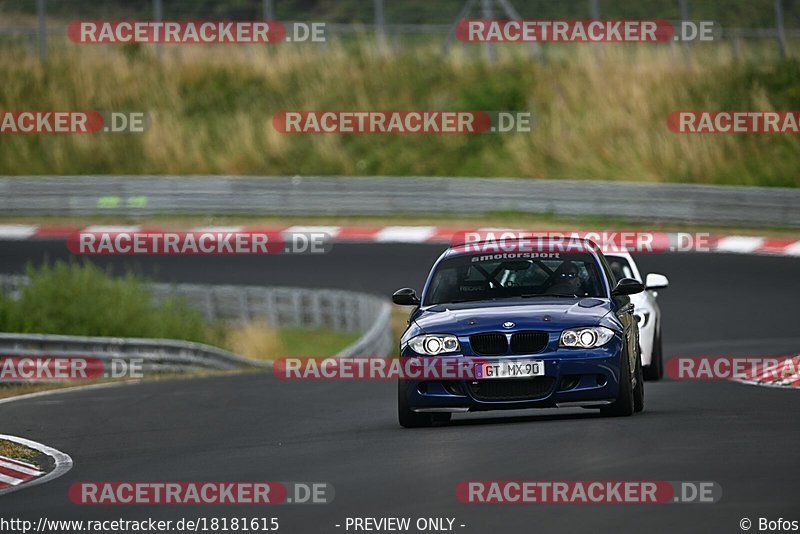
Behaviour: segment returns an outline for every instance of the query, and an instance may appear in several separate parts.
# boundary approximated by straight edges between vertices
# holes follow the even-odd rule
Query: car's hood
[[[424,333],[450,333],[456,335],[468,335],[478,332],[495,331],[544,330],[559,331],[567,327],[596,325],[612,309],[608,299],[588,298],[577,300],[538,298],[534,301],[505,300],[489,302],[449,304],[443,304],[424,309],[414,320]]]

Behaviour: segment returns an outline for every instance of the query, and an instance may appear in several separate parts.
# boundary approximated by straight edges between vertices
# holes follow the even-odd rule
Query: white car
[[[629,253],[624,251],[613,251],[604,254],[616,278],[633,278],[644,283],[646,291],[629,296],[634,306],[634,314],[639,325],[641,354],[644,376],[645,380],[660,380],[663,375],[663,365],[661,327],[661,312],[657,302],[657,290],[667,288],[669,283],[667,277],[661,274],[650,273],[643,279],[637,265]]]

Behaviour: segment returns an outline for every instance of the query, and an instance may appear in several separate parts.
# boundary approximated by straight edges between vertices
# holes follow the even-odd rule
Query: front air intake
[[[494,356],[506,354],[508,350],[508,344],[506,334],[495,332],[475,334],[469,337],[471,348],[475,354],[486,356]]]
[[[524,331],[515,333],[511,336],[511,349],[513,353],[522,354],[533,354],[542,352],[546,348],[549,338],[548,332],[534,331]]]

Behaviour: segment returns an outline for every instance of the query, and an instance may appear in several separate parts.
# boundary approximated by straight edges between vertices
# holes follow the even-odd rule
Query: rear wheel
[[[653,343],[651,361],[650,365],[644,367],[644,379],[653,381],[660,380],[663,376],[663,367],[662,344],[660,331],[657,328]]]
[[[621,359],[619,386],[618,395],[616,401],[611,404],[601,408],[601,414],[614,417],[621,416],[631,416],[634,412],[634,394],[630,371],[629,359],[627,354],[623,353]]]
[[[415,412],[408,406],[407,397],[407,391],[410,384],[406,381],[402,380],[398,380],[398,420],[400,425],[405,428],[411,428],[430,427],[437,423],[446,423],[450,421],[451,417],[451,413],[419,413]]]

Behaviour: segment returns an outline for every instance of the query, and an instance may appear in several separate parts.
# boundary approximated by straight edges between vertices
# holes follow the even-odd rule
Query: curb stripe
[[[5,462],[32,469],[38,470],[38,467],[36,465],[17,459],[7,457],[0,455],[0,460]]]
[[[24,475],[38,476],[42,474],[42,471],[37,468],[30,468],[7,462],[0,458],[0,472],[3,472],[12,476],[16,476],[14,472],[23,474]]]
[[[0,439],[19,444],[38,451],[53,458],[55,466],[52,471],[35,476],[30,476],[25,480],[17,479],[13,477],[8,477],[2,474],[2,470],[0,467],[0,495],[2,495],[26,488],[44,483],[59,477],[68,472],[73,467],[73,462],[70,456],[60,451],[37,442],[28,439],[15,436],[0,434]],[[10,478],[19,481],[15,483],[11,482],[6,482],[5,478]]]
[[[419,243],[428,242],[431,237],[435,235],[436,227],[424,226],[390,226],[382,228],[376,235],[375,242]]]
[[[766,240],[761,237],[739,236],[728,236],[720,239],[716,245],[716,250],[722,252],[750,253],[760,249]]]
[[[44,472],[32,464],[25,463],[25,466],[21,461],[10,458],[4,456],[0,456],[0,490],[11,487],[15,487],[37,477],[43,476]]]
[[[2,473],[0,470],[0,489],[7,488],[11,486],[16,486],[23,483],[26,479],[15,478]]]
[[[38,227],[35,225],[4,224],[3,224],[0,227],[0,239],[7,240],[22,240],[29,239],[35,236],[38,231]]]
[[[793,357],[789,357],[777,364],[763,365],[759,365],[754,373],[746,378],[734,379],[734,381],[758,386],[790,388],[791,389],[800,388],[800,355]],[[792,375],[782,375],[782,371],[787,365],[787,361],[791,361],[795,371]]]
[[[424,243],[449,245],[454,235],[472,231],[521,231],[510,228],[495,228],[465,229],[429,226],[395,226],[375,227],[363,226],[303,225],[265,227],[261,226],[218,226],[183,229],[144,226],[136,225],[125,226],[103,225],[92,225],[82,228],[71,226],[55,226],[8,224],[0,224],[0,241],[15,240],[54,239],[65,240],[79,232],[104,232],[113,233],[128,232],[207,232],[211,233],[248,232],[275,234],[298,232],[324,232],[330,234],[334,242],[373,243]],[[779,255],[796,257],[800,256],[800,240],[785,238],[771,238],[755,236],[723,235],[712,235],[708,237],[709,252]]]

